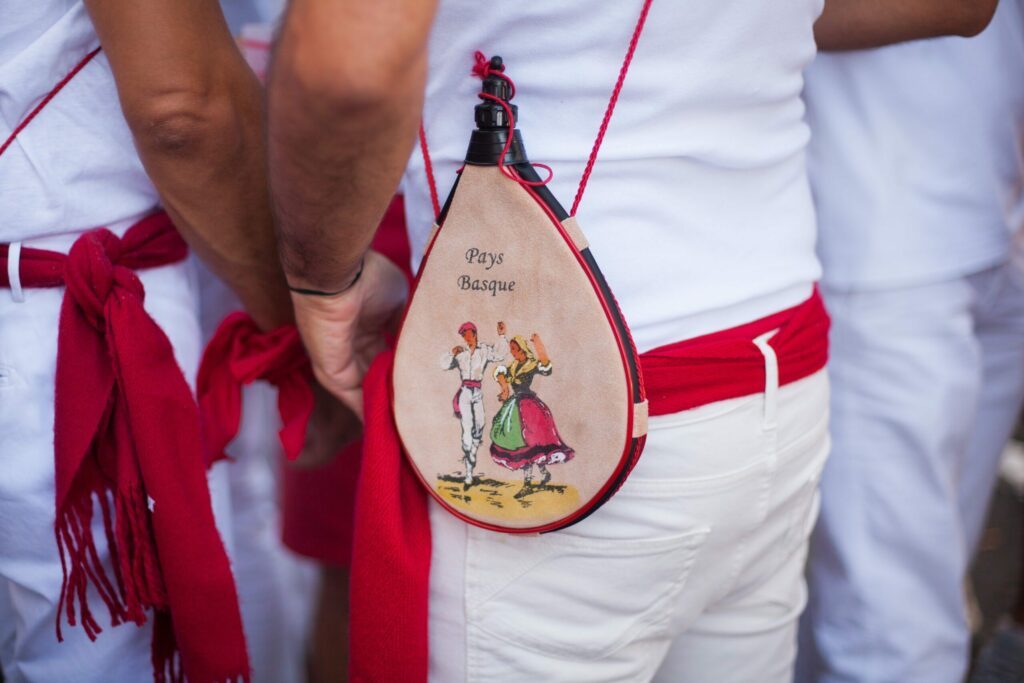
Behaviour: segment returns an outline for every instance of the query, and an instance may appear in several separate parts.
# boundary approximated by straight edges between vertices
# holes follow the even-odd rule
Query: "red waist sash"
[[[428,680],[428,607],[431,540],[426,491],[403,456],[392,415],[389,380],[394,353],[386,351],[372,364],[364,383],[366,429],[363,458],[357,494],[351,576],[350,678],[357,683],[415,682]],[[652,415],[665,415],[717,401],[763,392],[765,385],[764,356],[752,340],[765,333],[778,330],[769,342],[779,361],[780,385],[793,382],[824,368],[827,358],[829,320],[818,292],[801,305],[742,326],[652,350],[640,357]]]
[[[456,418],[461,418],[461,410],[459,405],[459,401],[463,388],[476,389],[482,388],[482,381],[470,380],[463,380],[459,389],[457,389],[454,395],[452,405],[453,403],[453,411]]]
[[[829,319],[819,292],[815,290],[811,297],[799,305],[743,325],[650,350],[640,356],[651,416],[675,413],[715,402],[762,392],[765,387],[765,368],[763,355],[753,342],[759,336],[777,330],[768,343],[776,353],[779,366],[779,385],[786,385],[810,375],[824,367],[827,361]]]
[[[68,254],[23,248],[17,267],[23,287],[66,287],[59,318],[55,405],[54,448],[56,484],[56,539],[64,570],[56,627],[59,640],[62,621],[81,626],[92,640],[102,631],[87,601],[87,587],[92,584],[109,610],[112,627],[126,622],[145,623],[147,609],[154,610],[153,657],[155,680],[200,683],[249,680],[248,659],[234,583],[226,553],[215,528],[200,438],[198,411],[190,389],[174,357],[171,342],[143,307],[145,291],[134,270],[173,264],[187,257],[187,247],[165,213],[154,214],[134,225],[120,238],[102,228],[79,236]],[[96,550],[91,528],[95,496],[99,502],[114,574],[110,577]],[[0,245],[0,286],[10,287],[7,245]]]

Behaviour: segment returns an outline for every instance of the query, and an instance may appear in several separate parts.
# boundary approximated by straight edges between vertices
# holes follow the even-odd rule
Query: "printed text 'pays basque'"
[[[514,280],[475,278],[468,274],[462,274],[457,279],[457,285],[461,291],[472,291],[485,292],[495,296],[500,292],[513,292],[516,284]],[[504,252],[489,252],[474,247],[467,250],[465,254],[466,263],[472,266],[482,266],[485,271],[489,271],[497,266],[503,265],[504,257]]]

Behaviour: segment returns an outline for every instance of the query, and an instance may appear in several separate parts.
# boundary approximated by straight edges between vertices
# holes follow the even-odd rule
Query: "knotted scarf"
[[[81,625],[91,640],[102,630],[87,600],[87,587],[93,586],[109,610],[112,627],[128,621],[142,625],[150,608],[154,614],[152,653],[156,682],[217,683],[249,679],[248,659],[235,587],[224,546],[215,528],[200,435],[198,409],[166,335],[143,307],[145,292],[135,270],[177,263],[187,256],[187,248],[165,213],[154,214],[134,225],[120,238],[102,228],[79,236],[68,254],[28,248],[22,250],[17,272],[24,287],[66,287],[59,318],[55,408],[56,538],[64,573],[56,626],[58,639],[62,639],[61,624]],[[91,527],[98,502],[113,572],[111,577],[97,550]],[[9,248],[0,245],[0,285],[10,287],[7,265]]]
[[[234,312],[224,319],[207,345],[198,373],[197,388],[207,457],[212,460],[227,457],[223,450],[238,433],[242,411],[242,387],[258,380],[266,380],[278,389],[277,405],[283,424],[279,432],[279,438],[287,458],[292,461],[298,457],[304,444],[308,422],[313,410],[314,398],[311,387],[312,373],[309,361],[296,328],[292,325],[283,326],[269,332],[262,332],[250,316],[242,312]]]

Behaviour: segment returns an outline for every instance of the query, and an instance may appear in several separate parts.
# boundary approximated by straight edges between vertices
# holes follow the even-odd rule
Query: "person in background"
[[[57,354],[61,308],[84,311],[97,339],[127,354],[139,340],[165,335],[173,352],[171,380],[140,387],[129,378],[118,379],[116,406],[132,420],[161,418],[161,428],[109,441],[97,436],[98,454],[86,454],[87,467],[113,447],[142,459],[152,520],[203,509],[203,493],[184,504],[170,498],[175,482],[152,476],[153,461],[143,460],[154,442],[176,443],[181,431],[197,436],[199,423],[176,424],[156,406],[169,406],[197,418],[190,393],[201,349],[195,274],[190,262],[165,256],[178,238],[164,230],[154,242],[132,242],[138,226],[166,225],[156,211],[161,204],[177,229],[209,267],[230,286],[260,326],[269,330],[291,319],[291,309],[276,256],[267,192],[259,85],[241,57],[216,3],[173,3],[154,0],[15,0],[4,3],[0,32],[0,164],[0,261],[4,265],[0,301],[0,618],[0,668],[7,683],[47,681],[117,682],[148,681],[167,672],[154,670],[155,645],[167,642],[165,633],[153,633],[154,613],[122,612],[101,575],[118,584],[129,578],[118,572],[99,508],[93,509],[91,534],[96,552],[91,561],[76,553],[71,563],[88,562],[91,580],[75,580],[72,597],[62,595],[62,558],[55,535],[55,481],[65,463],[55,460],[55,420],[80,418],[89,404],[76,398],[61,411]],[[161,575],[174,594],[168,593],[181,664],[189,678],[226,680],[249,673],[238,615],[215,614],[218,623],[231,625],[232,634],[188,632],[185,615],[174,616],[181,595],[203,596],[207,586],[220,586],[234,599],[234,586],[222,586],[207,569],[220,542],[199,546],[215,530],[190,525],[183,554],[158,546]],[[222,462],[209,473],[214,509],[223,540],[231,551],[231,510]],[[197,438],[193,449],[160,456],[198,479],[204,492],[206,479]],[[45,289],[31,284],[38,251],[64,269]],[[215,659],[230,651],[229,669],[198,661],[189,650],[195,639],[206,640]],[[144,344],[137,352],[139,370],[167,360],[156,346]],[[209,581],[174,583],[172,576],[184,562]],[[62,367],[79,372],[102,363],[102,356],[84,354]],[[131,259],[151,253],[169,264],[129,271]],[[119,477],[136,465],[118,455]],[[69,538],[89,538],[88,519]],[[107,228],[106,236],[84,235],[93,228]],[[169,396],[176,386],[185,393],[179,402]],[[126,316],[141,328],[119,328]],[[121,403],[128,389],[139,402]],[[146,620],[141,629],[124,620]],[[80,388],[97,393],[101,385]]]
[[[1016,683],[1024,679],[1024,561],[1019,568],[1016,603],[987,643],[979,651],[969,683]]]
[[[831,318],[832,454],[823,476],[821,516],[812,539],[809,569],[810,602],[802,623],[799,682],[962,681],[968,664],[970,636],[964,593],[966,573],[981,532],[1000,457],[1024,399],[1024,271],[1012,252],[1012,236],[1024,223],[1024,18],[1020,0],[974,3],[945,3],[977,14],[967,38],[947,37],[871,49],[880,43],[848,39],[833,45],[850,51],[820,55],[807,71],[805,95],[812,134],[808,165],[819,219],[819,252],[824,268],[822,289]]]

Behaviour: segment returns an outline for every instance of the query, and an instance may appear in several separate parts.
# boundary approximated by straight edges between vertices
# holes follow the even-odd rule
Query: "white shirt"
[[[121,111],[110,67],[102,51],[47,105],[0,158],[0,243],[31,239],[30,246],[66,251],[79,232],[97,227],[109,227],[120,233],[158,204],[158,196],[143,169]],[[65,0],[2,0],[0,11],[0,140],[4,140],[38,102],[100,42],[81,1]]]
[[[815,225],[804,155],[809,133],[803,120],[802,71],[815,55],[812,26],[821,9],[821,0],[731,0],[657,0],[652,9],[578,215],[597,260],[622,307],[640,350],[746,322],[805,300],[820,272],[814,251]],[[578,0],[527,3],[442,0],[431,39],[424,122],[442,202],[466,153],[480,81],[470,76],[474,50],[501,55],[517,87],[521,129],[530,160],[552,164],[555,174],[549,189],[569,209],[614,84],[642,3]],[[413,152],[404,183],[411,241],[417,264],[434,220],[419,150]]]
[[[809,164],[820,223],[820,255],[825,267],[824,279],[832,285],[848,287],[900,286],[976,272],[1007,258],[1010,233],[1024,223],[1024,17],[1020,0],[1002,0],[991,25],[978,37],[967,39],[953,37],[907,43],[874,50],[820,55],[808,72],[805,94],[812,131]]]
[[[509,344],[505,336],[499,336],[497,344],[490,344],[478,343],[477,348],[471,351],[466,347],[459,354],[446,353],[441,357],[441,368],[446,370],[458,368],[462,381],[482,381],[484,371],[488,363],[504,361],[508,353]]]

